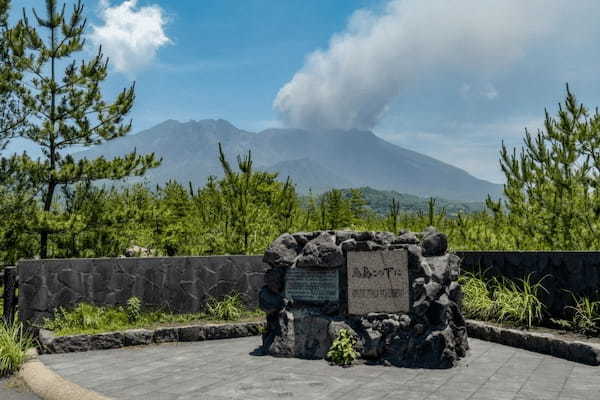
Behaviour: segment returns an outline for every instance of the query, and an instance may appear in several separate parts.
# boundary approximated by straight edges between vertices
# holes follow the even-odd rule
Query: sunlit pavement
[[[448,370],[430,370],[361,365],[345,368],[333,366],[322,360],[310,361],[306,360],[255,356],[250,354],[260,343],[259,337],[246,338],[190,343],[156,345],[143,347],[54,355],[44,355],[40,357],[45,364],[70,381],[116,399],[215,399],[350,399],[488,399],[492,400],[517,399],[600,399],[600,367],[592,367],[548,356],[470,338],[471,352],[458,366]]]

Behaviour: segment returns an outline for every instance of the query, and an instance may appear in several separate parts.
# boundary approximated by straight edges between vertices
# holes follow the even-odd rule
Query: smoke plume
[[[548,34],[557,29],[556,18],[569,6],[567,1],[519,0],[463,0],[459,1],[437,0],[390,0],[380,12],[360,10],[353,14],[344,31],[333,36],[327,49],[314,51],[306,58],[304,66],[279,91],[273,104],[284,123],[290,126],[307,128],[370,129],[376,125],[392,101],[413,81],[433,79],[441,74],[453,71],[489,79],[521,58],[532,42],[547,39]],[[498,94],[490,89],[488,98],[492,99]]]

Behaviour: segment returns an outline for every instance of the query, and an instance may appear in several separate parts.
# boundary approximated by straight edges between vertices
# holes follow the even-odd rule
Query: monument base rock
[[[460,310],[462,292],[457,281],[459,273],[459,257],[448,253],[446,236],[429,227],[424,233],[403,232],[400,236],[385,232],[327,231],[286,234],[275,240],[265,253],[265,260],[272,268],[265,274],[265,285],[260,293],[260,306],[267,314],[267,328],[263,335],[263,352],[275,356],[323,359],[342,328],[348,330],[356,340],[356,348],[362,360],[399,366],[429,368],[450,368],[468,351],[466,324]],[[300,274],[296,271],[286,280],[289,271],[295,268],[306,268],[309,272]],[[333,284],[331,278],[332,270],[338,271],[338,288]],[[347,256],[351,252],[371,252],[360,257]],[[328,272],[327,277],[320,280],[319,271]],[[365,312],[370,307],[375,309],[370,312]]]

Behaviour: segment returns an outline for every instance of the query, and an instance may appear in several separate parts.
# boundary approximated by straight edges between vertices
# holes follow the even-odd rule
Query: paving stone
[[[9,379],[4,378],[0,378],[0,399],[5,400],[39,400],[39,397],[32,393],[21,381],[17,381],[13,378]]]
[[[470,339],[471,351],[455,369],[427,370],[365,365],[357,365],[350,368],[331,367],[326,361],[250,356],[261,340],[256,337],[244,338],[173,344],[173,343],[81,353],[42,355],[40,360],[71,381],[117,399],[213,400],[230,399],[265,400],[285,398],[296,399],[380,399],[384,400],[401,399],[437,400],[446,399],[493,400],[600,399],[600,369],[504,346]],[[94,369],[77,369],[94,364]]]

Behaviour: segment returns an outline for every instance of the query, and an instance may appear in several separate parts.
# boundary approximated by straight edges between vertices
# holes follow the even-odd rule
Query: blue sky
[[[244,130],[258,131],[272,126],[330,127],[371,129],[386,140],[464,168],[473,175],[496,182],[504,181],[496,160],[502,139],[510,146],[520,145],[524,127],[540,128],[545,106],[553,112],[564,94],[564,84],[568,81],[580,100],[591,107],[600,106],[600,47],[597,42],[600,30],[595,22],[600,16],[600,3],[590,0],[571,1],[467,0],[451,2],[438,0],[204,0],[85,0],[89,22],[90,48],[100,42],[114,61],[104,92],[109,96],[136,80],[137,100],[132,115],[135,133],[170,118],[182,121],[210,118],[225,118]],[[43,5],[42,0],[13,0],[14,9]],[[32,147],[18,141],[9,148],[15,152]]]

